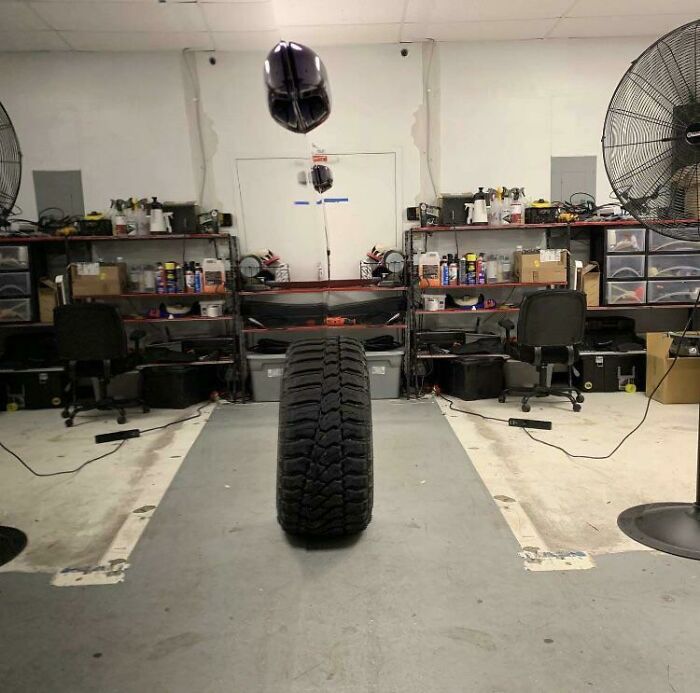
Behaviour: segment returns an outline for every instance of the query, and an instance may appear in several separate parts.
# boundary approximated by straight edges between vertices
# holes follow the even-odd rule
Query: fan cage
[[[15,130],[7,112],[0,102],[0,224],[13,212],[21,181],[21,153],[17,136]]]
[[[626,210],[642,224],[669,238],[700,242],[700,20],[696,20],[674,30],[657,40],[635,60],[622,78],[613,95],[606,114],[602,140],[604,165],[614,192]]]

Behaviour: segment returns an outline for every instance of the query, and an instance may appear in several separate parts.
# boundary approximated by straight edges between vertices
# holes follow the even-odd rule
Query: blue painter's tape
[[[324,198],[323,202],[328,203],[348,203],[350,199],[346,197],[338,198]],[[311,202],[304,200],[298,200],[293,203],[296,206],[307,206],[311,204]],[[314,203],[317,205],[323,204],[321,200],[319,200]]]
[[[294,205],[301,206],[306,206],[310,205],[310,202],[309,201],[299,200],[298,201],[294,201]]]

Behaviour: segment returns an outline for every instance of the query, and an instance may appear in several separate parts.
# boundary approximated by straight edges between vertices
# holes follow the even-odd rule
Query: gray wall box
[[[372,399],[379,399],[398,398],[400,393],[400,380],[404,349],[366,353],[370,377],[370,387]],[[257,402],[274,401],[279,401],[280,397],[282,376],[286,357],[282,354],[247,354],[248,366],[251,378],[253,400]]]
[[[595,198],[596,192],[596,174],[597,156],[580,156],[578,157],[551,157],[551,201],[569,201],[572,195],[581,192],[588,193]]]
[[[39,215],[45,210],[51,209],[54,217],[69,216],[84,216],[85,213],[81,170],[67,171],[45,171],[33,170],[33,177],[37,210]]]

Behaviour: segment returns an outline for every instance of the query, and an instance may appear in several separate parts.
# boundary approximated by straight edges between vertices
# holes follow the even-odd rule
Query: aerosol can
[[[449,281],[449,285],[457,285],[458,283],[459,266],[454,256],[450,256],[449,259],[448,273]]]
[[[449,265],[447,256],[443,256],[440,265],[440,282],[441,286],[449,286]]]

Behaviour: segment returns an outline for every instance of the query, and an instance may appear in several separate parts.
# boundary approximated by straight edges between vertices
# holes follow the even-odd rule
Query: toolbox
[[[646,379],[646,351],[642,349],[633,351],[622,352],[602,351],[590,351],[580,352],[580,359],[574,367],[575,384],[585,392],[608,392],[625,391],[628,386],[632,385],[639,391],[644,391]]]
[[[442,393],[460,398],[464,400],[473,400],[497,398],[504,389],[504,357],[496,355],[492,356],[485,356],[465,356],[454,359],[435,360],[436,381],[440,388]]]
[[[9,403],[16,404],[19,409],[28,409],[32,410],[56,408],[62,406],[66,377],[63,367],[49,367],[47,368],[33,368],[0,372],[0,388],[3,392],[3,398]]]
[[[221,383],[218,374],[219,365],[215,364],[205,365],[186,365],[152,366],[142,367],[142,386],[143,398],[147,406],[152,408],[181,409],[209,400],[212,392],[220,388]]]

